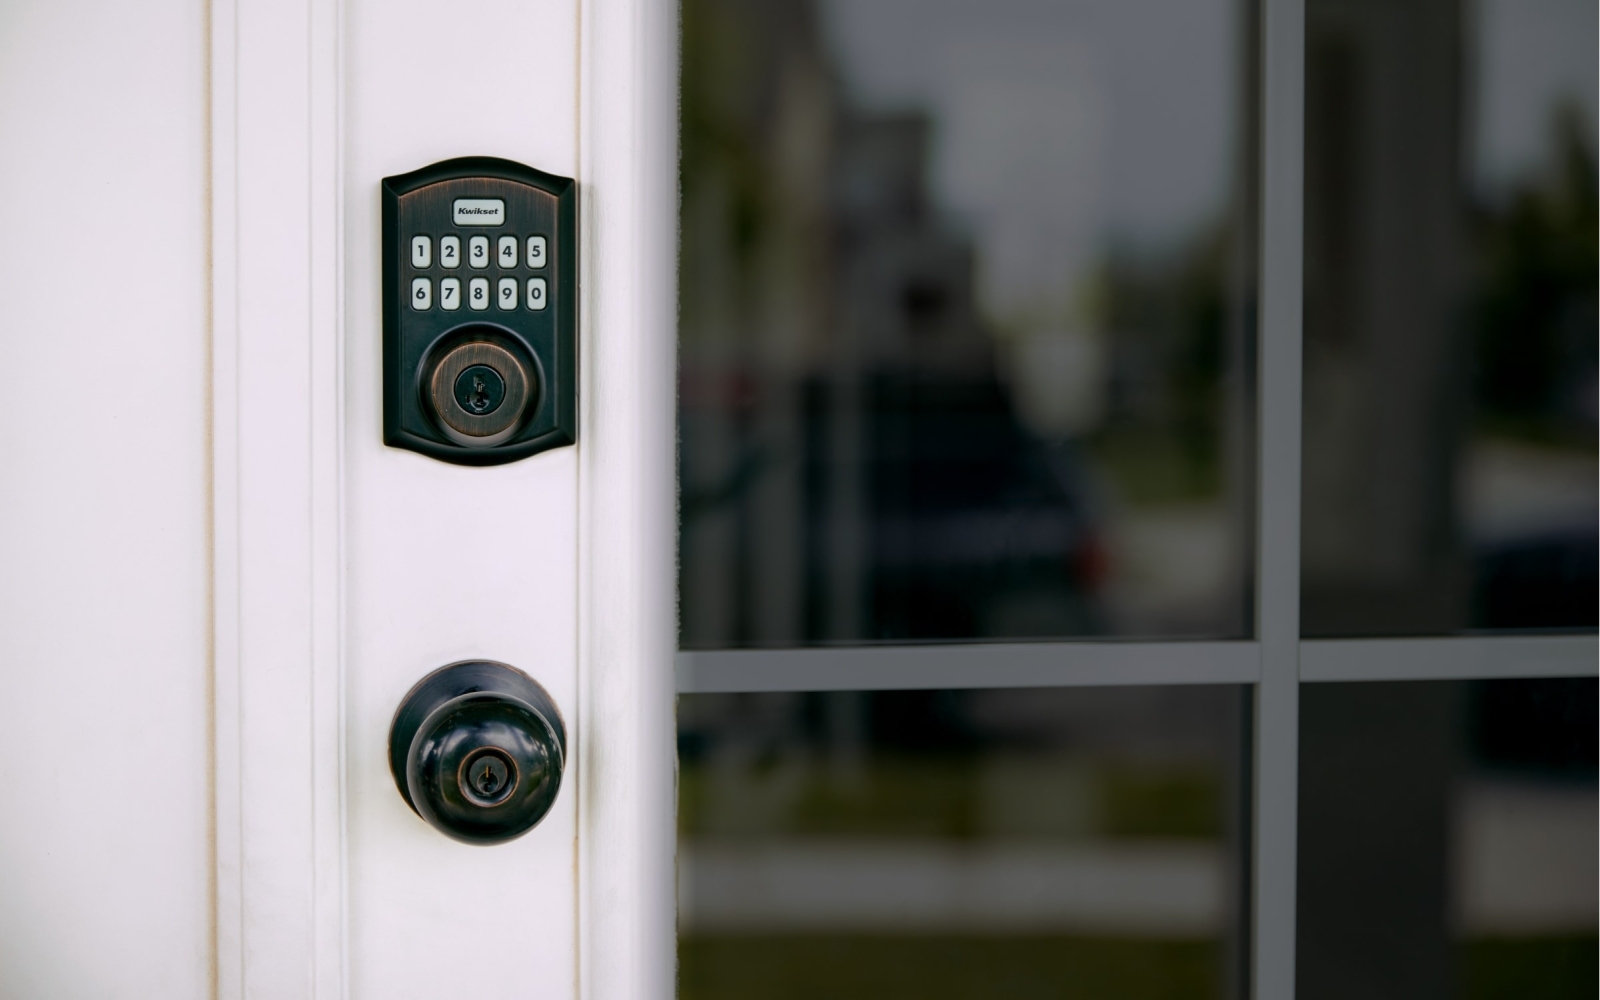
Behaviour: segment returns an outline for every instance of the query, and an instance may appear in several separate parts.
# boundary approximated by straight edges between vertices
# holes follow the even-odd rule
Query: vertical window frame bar
[[[1254,801],[1251,903],[1251,995],[1259,1000],[1292,1000],[1295,986],[1299,661],[1302,368],[1302,276],[1305,0],[1263,0],[1261,8],[1260,289],[1258,392],[1256,631],[1261,653],[1261,679],[1255,690],[1252,788]]]

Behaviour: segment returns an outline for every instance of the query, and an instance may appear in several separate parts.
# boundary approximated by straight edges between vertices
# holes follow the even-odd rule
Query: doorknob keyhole
[[[495,805],[505,800],[513,789],[516,777],[516,766],[504,753],[493,748],[484,748],[468,758],[462,769],[461,779],[462,789],[468,799],[482,805]]]

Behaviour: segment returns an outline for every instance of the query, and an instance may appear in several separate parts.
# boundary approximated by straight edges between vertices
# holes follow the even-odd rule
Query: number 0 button
[[[430,309],[432,305],[432,292],[431,281],[426,278],[414,278],[412,285],[411,303],[414,309],[421,311]]]
[[[497,305],[500,310],[513,310],[516,306],[517,284],[516,278],[501,278],[498,283],[497,296]]]
[[[547,304],[546,281],[542,278],[531,278],[527,280],[526,293],[528,309],[538,311],[544,310]]]
[[[489,302],[489,296],[488,279],[480,277],[471,279],[469,283],[468,300],[469,307],[474,310],[483,310],[488,308]]]

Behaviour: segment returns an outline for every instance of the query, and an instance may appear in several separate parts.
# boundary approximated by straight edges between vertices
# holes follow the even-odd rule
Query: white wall
[[[206,10],[200,0],[143,0],[139,4],[6,0],[0,7],[0,380],[6,427],[0,434],[0,833],[0,995],[8,998],[194,997],[211,993],[211,882],[207,384]]]

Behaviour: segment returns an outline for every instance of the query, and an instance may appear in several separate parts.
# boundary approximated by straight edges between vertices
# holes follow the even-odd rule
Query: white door
[[[0,811],[0,994],[9,997],[643,997],[672,991],[672,413],[675,72],[671,5],[493,0],[460,4],[163,0],[145,5],[10,3],[0,15],[0,217],[7,223],[3,378],[13,423],[0,448],[0,680],[7,803]],[[579,182],[578,443],[495,467],[458,466],[383,445],[380,180],[442,159],[494,155]],[[504,661],[538,680],[564,717],[568,751],[560,792],[544,821],[516,841],[485,848],[448,840],[406,807],[389,772],[388,728],[403,695],[429,671],[464,658]]]

